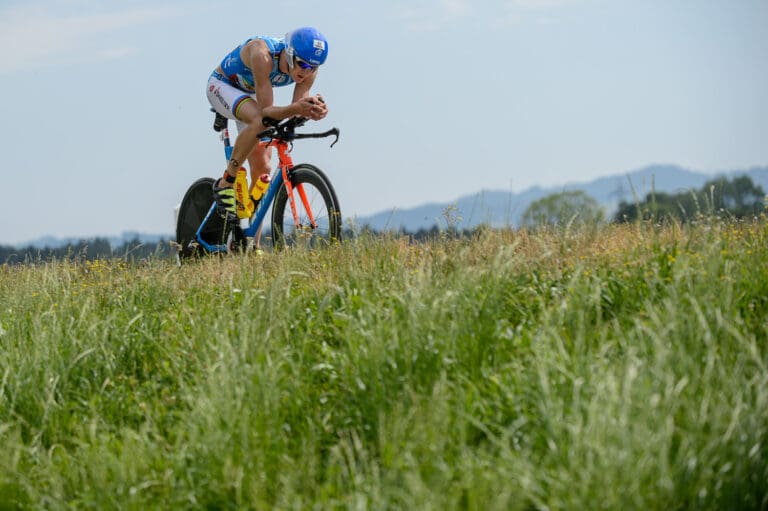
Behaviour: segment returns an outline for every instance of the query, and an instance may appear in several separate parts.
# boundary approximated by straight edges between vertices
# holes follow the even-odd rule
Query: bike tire
[[[202,246],[197,244],[195,237],[197,231],[214,201],[212,187],[215,179],[206,177],[196,180],[187,190],[181,202],[179,209],[176,228],[176,242],[180,245],[178,254],[180,260],[203,256],[206,252]],[[210,244],[221,244],[227,235],[224,218],[216,214],[211,216],[205,227],[201,232],[201,237]]]
[[[313,248],[334,244],[342,241],[342,218],[336,193],[326,175],[318,168],[310,164],[301,164],[294,167],[289,174],[292,185],[303,184],[317,227],[313,229],[310,225],[309,217],[299,196],[295,193],[299,227],[295,225],[285,184],[278,190],[272,208],[272,245],[278,250],[288,246],[302,246]]]

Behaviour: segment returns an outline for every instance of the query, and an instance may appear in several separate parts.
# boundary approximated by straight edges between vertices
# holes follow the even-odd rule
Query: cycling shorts
[[[236,116],[238,109],[243,102],[250,99],[256,101],[256,94],[250,94],[229,84],[221,79],[219,73],[214,71],[208,81],[206,94],[211,106],[220,114],[230,119],[237,121],[238,132],[247,125],[241,122]]]

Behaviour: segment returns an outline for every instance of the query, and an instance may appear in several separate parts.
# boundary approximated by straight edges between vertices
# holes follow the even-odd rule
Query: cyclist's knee
[[[260,129],[262,117],[260,109],[254,100],[250,98],[245,98],[235,109],[237,119],[243,123],[250,125],[257,124],[256,127]]]

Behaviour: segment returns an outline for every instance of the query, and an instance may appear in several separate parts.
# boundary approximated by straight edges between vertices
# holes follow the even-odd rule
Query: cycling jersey
[[[255,39],[261,40],[265,42],[273,59],[273,66],[270,75],[270,81],[273,87],[283,86],[288,85],[294,82],[290,75],[279,70],[279,57],[280,53],[286,46],[285,42],[283,38],[275,38],[264,36],[255,36],[247,40],[224,57],[220,65],[224,75],[214,70],[214,76],[219,79],[232,85],[244,91],[251,93],[255,92],[254,80],[252,71],[245,65],[240,56],[241,49],[249,42]]]

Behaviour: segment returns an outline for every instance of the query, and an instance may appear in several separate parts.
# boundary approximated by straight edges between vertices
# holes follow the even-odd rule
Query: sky
[[[521,191],[533,186],[555,186],[628,172],[652,164],[669,163],[709,173],[768,165],[768,0],[388,0],[383,2],[286,0],[274,2],[215,0],[0,0],[0,170],[3,180],[0,208],[0,245],[19,245],[46,235],[61,237],[113,236],[128,231],[156,234],[174,233],[173,209],[195,178],[221,175],[226,163],[204,92],[208,76],[225,54],[252,35],[282,36],[297,26],[316,25],[329,39],[329,58],[318,74],[313,91],[323,94],[329,107],[329,116],[305,129],[340,128],[341,140],[331,150],[325,140],[300,141],[293,150],[294,162],[314,162],[331,177],[346,218],[452,200],[484,190]],[[276,105],[289,103],[291,88],[276,89]]]

